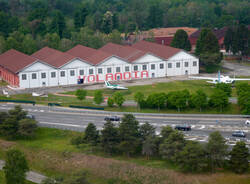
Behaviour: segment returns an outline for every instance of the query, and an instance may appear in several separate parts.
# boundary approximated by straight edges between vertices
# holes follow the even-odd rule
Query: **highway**
[[[250,147],[250,126],[245,125],[244,123],[247,118],[243,116],[239,115],[212,115],[202,114],[198,115],[186,114],[159,114],[133,113],[141,125],[142,123],[148,122],[153,125],[156,129],[157,134],[159,134],[163,126],[169,125],[173,127],[176,125],[178,125],[186,123],[192,126],[192,130],[184,132],[186,139],[190,140],[194,140],[202,142],[207,142],[209,134],[214,131],[219,131],[227,140],[229,145],[234,145],[235,141],[242,140],[246,142]],[[27,105],[22,105],[23,109],[27,111],[30,114],[34,115],[40,126],[78,131],[83,131],[89,123],[93,123],[96,125],[97,129],[101,130],[105,122],[104,119],[105,116],[116,115],[121,117],[125,113],[119,112],[97,111],[92,110],[74,109],[59,107],[51,107],[36,105],[37,106]],[[242,130],[246,133],[247,137],[245,138],[235,138],[231,136],[233,132],[238,130]],[[0,103],[0,111],[6,111],[11,109],[17,104],[12,104],[8,103],[6,104]]]

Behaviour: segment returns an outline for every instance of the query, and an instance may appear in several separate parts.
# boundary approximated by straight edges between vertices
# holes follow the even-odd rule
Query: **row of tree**
[[[139,108],[155,108],[159,110],[163,108],[176,109],[178,110],[178,112],[187,108],[196,108],[200,110],[200,112],[205,109],[209,107],[211,108],[215,108],[221,111],[228,106],[229,103],[228,94],[224,91],[223,86],[224,86],[228,87],[225,89],[230,89],[231,91],[231,86],[226,84],[218,84],[217,83],[216,88],[212,94],[209,98],[203,90],[197,90],[194,94],[190,94],[189,90],[175,91],[169,92],[168,94],[164,93],[153,93],[149,95],[149,96],[145,98],[144,93],[140,92],[135,93],[134,98],[137,103]]]
[[[22,110],[21,106],[15,106],[15,108],[10,110],[6,113],[7,112],[0,112],[0,136],[3,136],[9,138],[7,139],[26,138],[34,137],[37,127],[37,121],[27,116],[27,112]]]
[[[240,108],[242,113],[245,114],[249,115],[250,113],[250,84],[246,83],[242,83],[237,86],[238,103],[238,104]]]
[[[105,152],[112,155],[115,154],[124,154],[128,156],[139,155],[145,155],[148,159],[151,157],[161,158],[169,162],[178,166],[182,171],[191,172],[216,171],[214,169],[225,167],[230,168],[237,173],[242,173],[248,171],[249,165],[248,161],[249,157],[249,151],[244,142],[239,142],[233,147],[232,151],[229,151],[225,139],[221,136],[219,132],[214,132],[210,134],[207,144],[201,144],[197,142],[185,140],[184,136],[181,132],[174,130],[169,126],[163,127],[161,131],[160,135],[156,135],[155,127],[154,127],[148,123],[141,125],[132,114],[125,114],[123,117],[121,122],[117,126],[108,120],[101,131],[97,130],[94,124],[90,123],[87,127],[83,136],[77,137],[71,140],[71,143],[79,147],[82,144],[88,144],[92,146],[100,146],[103,150]]]

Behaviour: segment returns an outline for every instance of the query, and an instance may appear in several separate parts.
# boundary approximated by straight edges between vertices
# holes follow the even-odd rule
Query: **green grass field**
[[[87,171],[87,175],[90,183],[97,184],[110,184],[112,179],[125,180],[129,180],[129,183],[134,183],[132,179],[138,178],[146,183],[149,178],[158,178],[162,183],[189,184],[225,184],[223,183],[232,184],[238,183],[241,184],[248,184],[250,174],[238,175],[225,171],[212,174],[185,174],[178,172],[174,166],[160,159],[154,158],[148,160],[143,157],[133,157],[129,158],[125,156],[111,156],[104,154],[101,150],[93,148],[92,150],[87,144],[79,148],[71,145],[70,142],[71,138],[82,133],[63,130],[59,130],[47,128],[39,128],[36,137],[30,140],[5,141],[4,139],[0,138],[0,158],[3,160],[6,150],[14,147],[24,152],[28,161],[29,165],[31,169],[51,177],[69,176],[73,173],[81,170]],[[0,172],[0,179],[3,179],[3,173]]]

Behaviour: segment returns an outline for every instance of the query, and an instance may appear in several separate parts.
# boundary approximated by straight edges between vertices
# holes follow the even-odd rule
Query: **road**
[[[175,114],[133,113],[141,125],[147,122],[156,127],[157,134],[159,134],[162,127],[168,125],[174,127],[177,125],[186,123],[192,126],[192,131],[184,132],[186,139],[190,140],[194,140],[202,142],[206,142],[210,133],[214,131],[219,131],[227,140],[229,145],[234,145],[236,141],[241,140],[245,141],[250,146],[250,127],[244,124],[246,117],[239,115],[207,115],[179,114]],[[116,115],[121,117],[125,113],[119,112],[115,112],[73,109],[60,107],[51,107],[36,105],[37,106],[27,105],[22,105],[23,109],[34,115],[39,123],[39,126],[73,130],[76,131],[84,131],[88,124],[89,123],[93,123],[96,125],[97,129],[101,130],[105,122],[104,119],[105,116]],[[243,130],[246,134],[248,138],[234,138],[230,135],[237,130]],[[4,111],[12,109],[16,104],[0,104],[0,111]]]

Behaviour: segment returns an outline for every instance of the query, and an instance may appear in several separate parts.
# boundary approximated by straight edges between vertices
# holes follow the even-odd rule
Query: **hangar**
[[[66,52],[62,52],[48,47],[43,48],[34,53],[30,56],[12,49],[0,55],[0,77],[14,87],[25,88],[30,88],[65,85],[71,85],[83,83],[92,83],[108,81],[130,80],[146,78],[154,78],[170,76],[197,74],[199,73],[199,59],[183,50],[146,41],[141,41],[129,46],[124,46],[112,43],[108,43],[98,50],[87,47],[86,46],[78,45]]]

